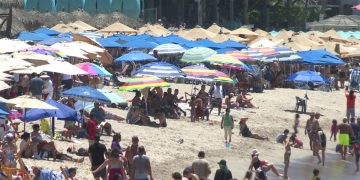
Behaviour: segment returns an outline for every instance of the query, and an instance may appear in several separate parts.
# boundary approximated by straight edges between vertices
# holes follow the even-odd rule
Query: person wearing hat
[[[49,75],[43,74],[45,75],[41,75],[40,77],[44,82],[44,87],[42,91],[43,99],[45,100],[52,99],[53,95],[53,91],[54,91],[53,87],[53,83]]]
[[[261,140],[266,140],[270,139],[268,137],[259,135],[255,133],[252,133],[248,127],[246,123],[246,121],[249,119],[244,117],[242,118],[240,118],[239,127],[240,125],[240,130],[239,135],[240,133],[243,137],[247,137]]]
[[[215,175],[214,180],[231,180],[232,178],[232,174],[230,170],[228,168],[226,162],[226,160],[220,160],[222,161],[218,162],[219,168],[216,172]]]

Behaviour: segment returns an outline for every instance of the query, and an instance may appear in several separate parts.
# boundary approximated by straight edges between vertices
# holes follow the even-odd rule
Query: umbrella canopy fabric
[[[52,117],[56,117],[61,120],[72,121],[76,121],[77,119],[77,111],[59,102],[49,99],[51,100],[44,101],[47,103],[57,108],[57,110],[52,110],[37,108],[31,109],[28,111],[27,112],[26,117],[22,117],[21,119],[25,121],[33,121],[45,118]]]
[[[322,84],[328,83],[328,80],[324,77],[318,72],[307,70],[305,71],[300,71],[290,75],[287,79],[288,81],[303,82],[310,82]]]
[[[125,99],[118,95],[107,90],[103,90],[99,89],[99,91],[103,93],[107,98],[111,100],[111,103],[117,104],[121,104],[126,103],[127,105],[127,101]]]
[[[132,51],[128,53],[121,56],[114,60],[114,62],[126,62],[130,61],[133,62],[150,61],[155,61],[158,59],[151,55],[144,53],[140,51]]]
[[[246,45],[232,40],[229,40],[219,43],[219,45],[227,48],[232,48],[243,49],[248,48]]]
[[[6,102],[0,102],[0,115],[9,115],[10,114],[10,110],[8,109],[5,103]]]
[[[139,90],[147,88],[158,87],[169,87],[170,85],[170,84],[163,80],[155,76],[146,76],[142,77],[137,77],[128,79],[123,85],[119,87],[119,90],[122,91],[126,91]]]
[[[164,62],[152,62],[154,63],[150,63],[143,66],[133,74],[137,77],[144,76],[151,76],[164,77],[162,78],[169,77],[184,77],[185,75],[177,66]]]
[[[28,32],[21,32],[18,37],[17,39],[24,41],[42,41],[48,38],[50,38],[50,36],[43,34]]]
[[[300,62],[304,64],[323,65],[340,65],[345,64],[345,62],[333,54],[325,50],[311,50],[309,51],[301,51],[297,53],[303,60]]]
[[[237,65],[245,65],[235,57],[228,54],[215,54],[211,56],[204,59],[204,62],[208,62],[214,64],[220,64]]]
[[[215,71],[209,69],[204,66],[200,65],[190,65],[192,66],[188,66],[181,69],[187,75],[186,78],[205,78],[211,78],[216,77]]]
[[[224,46],[220,43],[216,43],[208,39],[203,39],[201,40],[195,41],[195,43],[199,46],[210,48],[214,49],[218,49],[225,48],[225,46]],[[191,47],[190,45],[189,47]]]
[[[86,63],[82,63],[76,64],[77,67],[85,71],[90,75],[107,76],[111,76],[111,73],[110,73],[102,67],[100,67],[100,66],[93,63],[84,62]]]
[[[38,46],[33,46],[29,48],[27,48],[19,52],[28,52],[26,51],[37,53],[37,54],[48,55],[55,57],[65,57],[65,54],[54,48],[48,46],[36,45]]]
[[[10,86],[6,83],[2,81],[0,81],[0,91],[4,90],[9,89],[12,87]]]
[[[156,51],[158,55],[166,55],[177,54],[181,54],[185,52],[185,49],[179,45],[170,43],[166,43],[168,44],[162,44],[154,48],[152,52],[149,53],[152,54],[153,54],[155,50]]]
[[[181,59],[182,62],[193,63],[198,63],[204,61],[204,59],[205,59],[217,53],[217,52],[209,48],[203,47],[196,47],[186,50],[182,58]]]
[[[14,52],[31,47],[30,45],[23,41],[18,40],[14,39],[10,39],[2,38],[4,39],[0,39],[0,44],[2,44],[2,46],[0,46],[0,53],[5,53]]]
[[[151,49],[157,47],[159,44],[145,40],[134,40],[136,41],[131,41],[127,43],[123,44],[120,44],[120,47],[123,47],[137,49]]]
[[[50,36],[56,36],[60,34],[60,32],[47,28],[43,27],[39,28],[33,31],[35,33],[40,34],[44,34]]]
[[[52,110],[57,110],[57,108],[43,101],[39,100],[34,97],[26,95],[22,95],[24,96],[21,96],[8,100],[7,104],[15,104],[15,107],[21,108],[25,108],[29,109],[38,108]]]
[[[125,33],[134,33],[138,32],[136,30],[129,27],[119,22],[116,22],[116,23],[109,25],[109,26],[99,30],[100,31],[96,31],[99,33],[104,34],[108,34]]]
[[[41,65],[48,64],[48,61],[51,61],[56,59],[56,58],[50,55],[46,55],[33,52],[29,51],[25,52],[20,52],[14,53],[11,55],[15,58],[24,60],[29,62],[35,65]]]
[[[80,68],[65,61],[51,61],[49,64],[36,67],[39,71],[46,72],[53,72],[62,74],[73,75],[87,75],[88,73]]]
[[[93,102],[98,102],[107,104],[111,103],[111,100],[107,97],[100,91],[97,89],[92,88],[88,86],[77,86],[79,87],[74,87],[70,89],[63,92],[63,96],[70,97],[71,97],[78,100]]]

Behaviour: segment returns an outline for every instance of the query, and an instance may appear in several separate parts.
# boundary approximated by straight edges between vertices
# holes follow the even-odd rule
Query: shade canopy
[[[51,61],[50,64],[48,64],[36,67],[39,71],[49,72],[53,72],[62,74],[73,75],[87,75],[88,73],[80,68],[65,61]]]
[[[79,87],[74,87],[70,89],[63,92],[63,96],[70,97],[71,97],[78,100],[93,102],[98,102],[107,104],[111,103],[111,100],[107,97],[100,91],[91,87],[87,86],[77,86]]]
[[[142,76],[148,76],[167,77],[184,77],[185,75],[177,66],[164,62],[152,62],[154,63],[150,63],[143,66],[137,71],[133,75],[137,77]]]
[[[119,22],[116,22],[116,23],[109,25],[109,26],[99,30],[100,31],[96,31],[99,33],[106,34],[125,33],[136,33],[137,31]]]
[[[205,59],[217,53],[213,50],[209,48],[203,47],[195,47],[187,50],[186,50],[182,58],[181,59],[182,62],[193,63],[198,63],[204,61],[204,59]]]
[[[20,108],[25,108],[29,109],[38,108],[52,110],[57,110],[57,108],[43,101],[39,100],[34,97],[26,95],[22,95],[24,96],[21,96],[8,100],[7,104],[15,104],[15,107]]]
[[[325,50],[311,50],[309,51],[301,51],[297,53],[303,60],[300,62],[304,64],[323,65],[341,65],[346,63],[338,57],[331,53]]]
[[[204,62],[208,62],[212,64],[220,64],[237,65],[242,65],[244,64],[235,57],[228,54],[215,54],[211,56],[204,59]]]
[[[139,90],[147,88],[158,87],[169,87],[170,85],[170,84],[163,80],[155,76],[145,76],[143,77],[139,77],[131,78],[127,79],[123,85],[119,87],[119,90],[122,91],[126,91]]]
[[[307,70],[305,71],[300,71],[290,75],[287,79],[288,81],[301,82],[310,82],[322,84],[328,83],[328,80],[324,77],[318,72]]]
[[[119,45],[121,46],[119,47],[123,47],[135,49],[151,49],[157,47],[159,44],[145,40],[134,40],[136,41],[131,41],[127,43]]]
[[[6,83],[2,81],[0,81],[0,91],[4,90],[9,89],[12,87],[10,86]]]
[[[118,95],[108,90],[99,89],[99,91],[103,93],[107,98],[111,100],[111,103],[117,104],[121,104],[126,103],[127,105],[127,101],[125,99]]]
[[[155,61],[158,59],[154,57],[153,56],[140,51],[132,51],[128,53],[121,56],[114,60],[114,62],[127,62],[129,61],[133,62],[150,61]]]
[[[27,111],[26,117],[22,117],[21,119],[27,121],[33,121],[45,118],[52,117],[57,117],[57,119],[69,121],[77,121],[78,119],[76,110],[73,109],[59,102],[49,99],[51,100],[44,101],[47,103],[57,108],[57,110],[51,110],[38,108],[34,109],[29,109],[31,110]]]

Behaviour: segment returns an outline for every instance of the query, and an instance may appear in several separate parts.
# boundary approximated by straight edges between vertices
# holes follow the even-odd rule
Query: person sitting
[[[237,104],[238,102],[240,107],[251,108],[255,108],[255,107],[251,102],[253,98],[247,98],[246,95],[246,91],[242,91],[237,97],[236,100]]]
[[[246,120],[247,122],[248,118],[241,118],[239,123],[240,127],[240,131],[239,135],[240,133],[243,137],[256,138],[254,139],[265,140],[269,140],[269,138],[265,136],[261,136],[257,134],[251,132],[246,123]]]
[[[42,154],[45,151],[51,152],[50,151],[54,154],[56,154],[56,148],[54,142],[48,142],[44,140],[43,140],[42,136],[39,131],[40,131],[40,127],[39,124],[35,124],[31,127],[33,128],[33,132],[31,132],[31,138],[33,143],[37,146],[38,152]],[[56,161],[56,158],[54,158],[54,161]]]
[[[20,138],[22,139],[20,143],[20,149],[18,153],[21,157],[27,158],[31,158],[34,154],[35,158],[38,158],[37,146],[33,143],[31,141],[30,137],[30,133],[24,132],[24,134],[22,134]]]
[[[237,103],[232,101],[232,99],[234,96],[233,92],[232,94],[231,92],[229,95],[225,97],[225,102],[226,108],[237,108],[238,104],[237,106]]]
[[[289,140],[291,144],[289,145],[295,148],[299,148],[302,149],[303,147],[303,143],[299,138],[298,139],[294,133],[289,139]]]
[[[17,148],[14,142],[14,135],[9,133],[4,137],[5,143],[1,148],[1,152],[2,162],[6,167],[12,168],[16,168],[17,163],[16,162],[16,157],[15,155],[17,151]]]
[[[65,179],[66,180],[77,180],[76,176],[75,178],[77,171],[76,173],[77,169],[75,168],[64,168],[61,166],[60,168],[63,175],[64,175]]]
[[[285,129],[283,133],[278,134],[276,138],[276,142],[279,143],[283,144],[285,141],[289,133],[289,130],[287,129]]]

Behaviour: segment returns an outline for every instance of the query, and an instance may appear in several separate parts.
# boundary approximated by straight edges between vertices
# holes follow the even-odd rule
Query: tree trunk
[[[220,18],[219,17],[219,0],[215,0],[215,23],[219,24],[220,19],[219,21]]]
[[[197,11],[198,15],[197,13],[198,19],[198,25],[201,26],[203,25],[203,21],[202,14],[203,16],[202,9],[202,5],[201,1],[203,0],[197,0],[197,9],[198,13]]]
[[[229,19],[231,22],[232,24],[234,20],[234,0],[229,0]]]
[[[245,25],[249,24],[248,13],[249,0],[243,0],[242,2],[244,3],[242,4],[243,6],[242,14],[243,18],[243,24]]]
[[[292,0],[287,0],[286,5],[286,9],[287,15],[286,20],[287,18],[287,28],[290,28],[292,25],[292,15],[291,11],[292,5]]]

